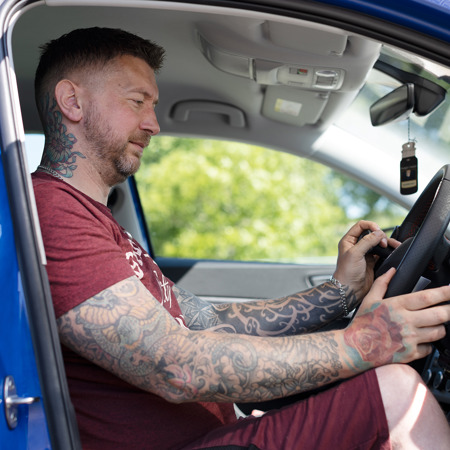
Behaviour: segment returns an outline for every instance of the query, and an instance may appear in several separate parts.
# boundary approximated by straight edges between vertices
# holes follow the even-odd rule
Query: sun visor
[[[347,34],[342,33],[335,29],[328,31],[323,28],[317,29],[310,27],[301,27],[284,23],[274,22],[265,22],[263,26],[265,35],[270,42],[279,47],[307,53],[312,53],[316,55],[328,56],[332,55],[341,56],[344,52],[347,46],[348,38]]]
[[[341,69],[330,67],[326,67],[298,64],[284,64],[280,62],[249,57],[228,51],[220,48],[212,44],[202,35],[198,34],[200,45],[205,58],[215,67],[225,72],[242,77],[252,79],[259,84],[264,85],[284,85],[296,87],[304,89],[316,89],[337,90],[342,86],[344,79],[345,71]]]
[[[198,38],[202,52],[207,60],[216,68],[225,72],[228,73],[246,78],[253,78],[253,59],[245,56],[236,54],[217,47],[212,44],[208,41],[198,32]]]

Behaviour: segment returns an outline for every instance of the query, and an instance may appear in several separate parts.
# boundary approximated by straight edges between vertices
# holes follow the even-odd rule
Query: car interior
[[[33,79],[42,44],[74,29],[98,26],[124,29],[156,42],[166,49],[165,63],[157,77],[160,95],[157,111],[162,136],[243,143],[270,149],[319,163],[347,176],[408,211],[415,205],[395,235],[408,243],[396,257],[402,269],[401,281],[391,292],[412,290],[421,276],[431,279],[431,285],[449,284],[449,247],[446,235],[450,214],[446,201],[447,166],[450,147],[449,54],[447,49],[424,42],[419,53],[414,53],[413,37],[372,25],[370,17],[345,21],[332,8],[286,15],[262,8],[214,6],[214,2],[161,2],[155,1],[109,2],[107,7],[97,4],[47,0],[32,2],[12,15],[9,35],[11,73],[18,86],[15,108],[28,155],[27,171],[32,172],[43,148],[28,141],[29,136],[43,133],[34,102]],[[324,282],[333,272],[334,260],[306,262],[225,260],[212,254],[207,258],[159,254],[153,243],[152,230],[141,204],[139,180],[130,179],[112,191],[109,205],[115,217],[152,255],[167,276],[187,290],[216,302],[280,297]],[[404,196],[398,187],[402,144],[414,141],[409,133],[417,133],[417,148],[426,149],[419,157],[418,191]],[[450,383],[438,361],[440,353],[438,349],[425,361],[416,366],[446,411],[450,415]],[[384,255],[378,269],[381,274],[392,261]],[[345,326],[351,316],[331,326]],[[441,355],[450,351],[450,346],[440,346]],[[432,258],[438,269],[428,267]],[[302,199],[298,198],[298,207],[301,212]],[[372,88],[379,82],[383,89]]]

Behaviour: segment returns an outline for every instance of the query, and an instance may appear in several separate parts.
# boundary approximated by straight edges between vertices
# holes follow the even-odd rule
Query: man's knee
[[[377,368],[376,372],[383,403],[388,417],[396,413],[401,414],[413,406],[413,402],[423,403],[430,394],[427,389],[420,376],[414,369],[407,365],[401,364],[392,364]]]
[[[414,393],[419,385],[423,385],[422,379],[415,369],[405,364],[391,364],[375,369],[382,394],[384,390],[395,396],[405,394],[410,394]]]
[[[376,369],[382,399],[390,434],[392,448],[431,448],[436,449],[449,448],[450,430],[446,419],[438,403],[431,392],[427,388],[418,373],[409,366],[393,364]]]

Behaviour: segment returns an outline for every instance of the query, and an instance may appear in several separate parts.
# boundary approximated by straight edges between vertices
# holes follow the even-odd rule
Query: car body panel
[[[7,423],[4,410],[5,399],[2,393],[0,428],[0,440],[2,448],[26,448],[28,440],[32,441],[31,448],[49,448],[49,440],[43,407],[41,392],[32,342],[29,328],[22,284],[16,254],[14,232],[9,207],[3,170],[0,165],[0,253],[1,257],[0,284],[2,290],[0,308],[0,339],[2,350],[0,354],[0,376],[2,392],[8,375],[14,378],[18,397],[32,397],[38,399],[35,403],[28,405],[23,405],[18,408],[17,424],[15,428],[11,428]]]
[[[450,42],[450,31],[448,25],[448,15],[450,11],[450,6],[449,2],[440,0],[412,0],[392,2],[388,0],[367,1],[343,0],[324,0],[319,3],[324,3],[337,6],[359,12],[398,24],[425,34],[431,35],[446,42]],[[410,14],[413,10],[414,14]]]

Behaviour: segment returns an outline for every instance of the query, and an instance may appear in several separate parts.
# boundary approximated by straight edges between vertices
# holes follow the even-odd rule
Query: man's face
[[[92,161],[106,184],[112,186],[123,181],[138,170],[144,149],[149,143],[151,136],[156,135],[160,130],[154,110],[158,100],[158,92],[154,72],[143,60],[128,55],[117,58],[106,74],[99,77],[90,88],[90,100],[85,108],[84,117],[84,127],[85,137],[90,149]]]

